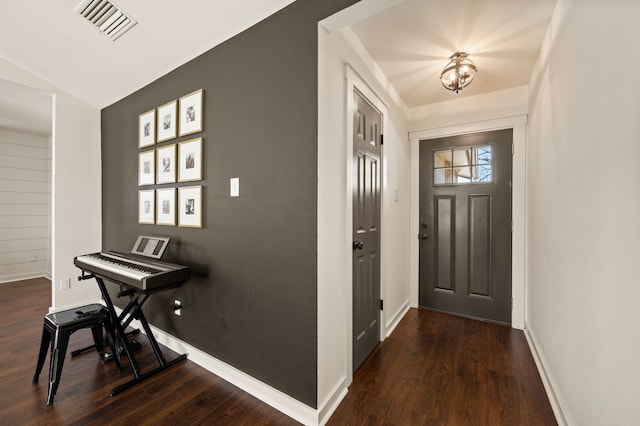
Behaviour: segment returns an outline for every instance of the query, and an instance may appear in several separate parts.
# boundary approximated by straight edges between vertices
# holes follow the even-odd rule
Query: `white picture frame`
[[[155,184],[155,150],[151,150],[139,153],[139,162],[138,167],[139,171],[138,175],[139,175],[138,185],[140,186],[151,185]]]
[[[178,181],[180,182],[195,181],[202,180],[202,138],[198,138],[178,143]]]
[[[154,109],[139,115],[139,143],[138,147],[141,148],[153,145],[155,144],[156,130],[156,110]]]
[[[156,184],[172,183],[176,181],[176,145],[174,144],[155,149],[156,150]]]
[[[178,187],[178,227],[185,227],[202,228],[202,186],[189,186],[187,187]]]
[[[156,224],[161,225],[176,226],[176,188],[164,188],[156,190]]]
[[[204,92],[202,88],[193,92],[179,98],[179,135],[183,136],[203,131],[203,110]]]
[[[177,101],[173,100],[157,108],[157,143],[175,138],[177,134]]]
[[[155,224],[155,190],[151,189],[152,190],[139,190],[138,205],[138,223],[143,224]]]

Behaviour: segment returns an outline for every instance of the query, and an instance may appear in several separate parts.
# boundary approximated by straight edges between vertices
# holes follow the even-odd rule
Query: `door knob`
[[[352,246],[353,250],[362,250],[364,246],[364,243],[361,241],[353,241],[353,242]]]
[[[418,239],[420,240],[424,240],[428,239],[428,234],[424,233],[420,233],[419,235],[418,233]]]

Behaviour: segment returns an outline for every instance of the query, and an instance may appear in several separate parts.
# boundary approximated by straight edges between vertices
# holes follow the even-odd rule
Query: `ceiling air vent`
[[[103,0],[84,0],[73,10],[85,18],[102,33],[114,41],[116,40],[134,26],[138,23],[123,11],[109,1]]]

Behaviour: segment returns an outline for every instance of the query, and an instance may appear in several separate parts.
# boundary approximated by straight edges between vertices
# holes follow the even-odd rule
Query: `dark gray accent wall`
[[[102,111],[103,249],[128,251],[139,234],[170,236],[172,240],[163,260],[190,265],[193,278],[181,288],[154,295],[144,309],[152,324],[312,407],[317,407],[317,85],[317,22],[356,1],[350,0],[299,0],[270,17]],[[204,132],[163,142],[158,147],[197,137],[203,137],[204,168],[203,185],[203,229],[197,229],[137,224],[137,163],[139,150],[137,145],[138,115],[200,88],[205,90]],[[233,177],[240,177],[240,198],[229,197],[229,180]],[[176,297],[183,302],[182,316],[175,316],[170,307]],[[155,188],[194,185],[189,183],[151,186]]]

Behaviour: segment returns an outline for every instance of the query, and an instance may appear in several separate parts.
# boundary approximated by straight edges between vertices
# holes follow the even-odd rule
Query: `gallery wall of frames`
[[[138,126],[138,223],[147,224],[202,228],[202,216],[203,142],[203,137],[196,137],[176,143],[175,138],[190,135],[197,136],[203,129],[204,90],[200,89],[139,115]],[[190,183],[185,186],[180,183]]]

